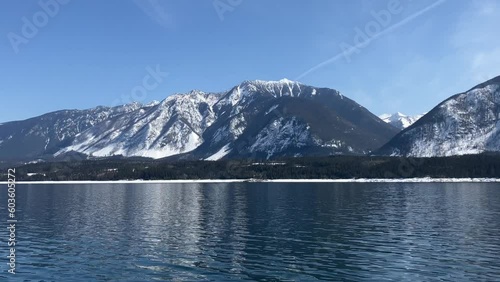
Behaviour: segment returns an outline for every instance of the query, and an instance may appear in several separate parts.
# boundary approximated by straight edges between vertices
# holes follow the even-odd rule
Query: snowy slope
[[[475,87],[467,92],[453,96],[440,104],[414,124],[399,134],[379,150],[380,154],[415,156],[424,157],[475,154],[486,152],[500,152],[500,76]]]
[[[315,141],[312,137],[308,127],[306,124],[300,122],[294,117],[287,119],[280,117],[267,126],[262,130],[259,133],[256,137],[254,142],[250,147],[250,152],[255,153],[261,152],[266,154],[266,158],[270,158],[276,154],[282,152],[291,147],[299,148],[314,145]]]
[[[128,115],[124,115],[117,118],[108,120],[77,135],[71,145],[61,150],[57,154],[74,151],[94,156],[107,156],[116,155],[161,158],[191,151],[200,145],[203,141],[202,135],[205,129],[215,121],[215,114],[212,109],[213,104],[217,101],[218,96],[198,91],[193,91],[187,94],[179,94],[171,96],[163,101],[148,109],[141,109]]]
[[[5,160],[10,159],[22,160],[27,159],[32,159],[49,154],[52,154],[78,134],[101,123],[101,122],[137,111],[143,106],[137,103],[125,105],[111,108],[107,107],[98,107],[87,110],[64,110],[45,114],[41,116],[21,121],[8,122],[0,125],[0,158]]]
[[[342,95],[336,90],[309,86],[286,79],[278,81],[246,81],[234,87],[222,96],[220,100],[214,105],[214,110],[219,114],[217,120],[212,127],[207,130],[204,135],[205,142],[191,154],[198,158],[209,159],[221,152],[225,152],[225,157],[230,157],[270,158],[278,156],[292,156],[314,154],[324,155],[346,153],[356,153],[360,154],[380,146],[396,134],[397,130],[384,123],[360,105]],[[333,141],[337,142],[340,146],[330,146]]]

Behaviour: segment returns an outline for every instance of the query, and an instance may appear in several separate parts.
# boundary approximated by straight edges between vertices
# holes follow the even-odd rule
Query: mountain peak
[[[243,86],[247,85],[262,86],[269,86],[288,85],[293,85],[295,84],[300,85],[301,83],[297,81],[293,81],[286,78],[284,78],[277,81],[255,80],[247,80],[243,81],[240,85]]]
[[[278,81],[280,83],[298,83],[300,82],[290,80],[286,78],[284,78]]]
[[[207,94],[205,92],[197,89],[194,89],[190,91],[186,94],[189,96],[194,96]]]
[[[157,105],[161,102],[157,100],[152,100],[152,101],[145,105],[145,107],[152,107]]]
[[[423,116],[425,113],[420,115],[412,116],[408,116],[400,112],[397,112],[393,114],[384,114],[379,116],[380,120],[381,119],[385,122],[390,124],[400,129],[404,129],[410,126]]]

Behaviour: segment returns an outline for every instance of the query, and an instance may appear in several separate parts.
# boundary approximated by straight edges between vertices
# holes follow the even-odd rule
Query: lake
[[[138,184],[18,185],[16,197],[18,210],[16,228],[18,244],[16,249],[17,275],[7,273],[8,238],[7,221],[7,184],[0,189],[1,217],[1,254],[4,259],[1,265],[0,281],[138,281],[233,281],[237,280],[264,281],[500,281],[500,185],[495,183],[291,183],[158,184]]]

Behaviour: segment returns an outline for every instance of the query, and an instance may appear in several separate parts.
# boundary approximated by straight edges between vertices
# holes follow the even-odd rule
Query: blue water
[[[384,184],[380,183],[322,184],[239,183],[235,184],[137,184],[63,185],[17,185],[17,275],[7,274],[8,230],[1,228],[0,251],[5,263],[0,264],[0,281],[233,281],[237,280],[264,281],[500,281],[500,184]],[[7,227],[7,186],[0,188],[0,221]]]

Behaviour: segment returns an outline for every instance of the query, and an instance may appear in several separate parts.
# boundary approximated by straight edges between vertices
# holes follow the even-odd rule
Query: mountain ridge
[[[145,104],[135,103],[113,107],[100,106],[85,110],[62,110],[18,122],[14,129],[11,122],[0,126],[0,157],[26,159],[60,157],[73,152],[96,157],[103,157],[116,155],[158,158],[177,156],[195,159],[215,159],[215,157],[241,157],[270,158],[281,156],[344,154],[365,154],[386,142],[398,132],[384,123],[363,107],[334,89],[314,87],[286,79],[277,81],[246,80],[224,92],[215,93],[193,90],[185,94],[174,93],[161,101]],[[317,119],[319,115],[325,120]],[[60,138],[52,138],[58,134]],[[51,121],[44,120],[47,116]]]
[[[416,122],[398,134],[375,153],[379,154],[401,156],[428,157],[473,154],[500,151],[500,75],[494,78],[473,87],[468,91],[456,94],[444,100]]]
[[[409,117],[400,113],[378,117],[359,104],[334,89],[310,86],[286,79],[276,81],[246,80],[223,92],[206,92],[199,90],[173,94],[160,101],[153,101],[146,104],[134,103],[112,107],[99,106],[83,110],[59,110],[24,120],[0,124],[0,160],[33,161],[71,156],[102,157],[122,156],[127,157],[142,157],[158,159],[212,160],[242,158],[267,159],[288,157],[337,155],[341,154],[354,155],[376,154],[397,156],[428,157],[500,152],[500,75],[446,99],[421,117]]]

